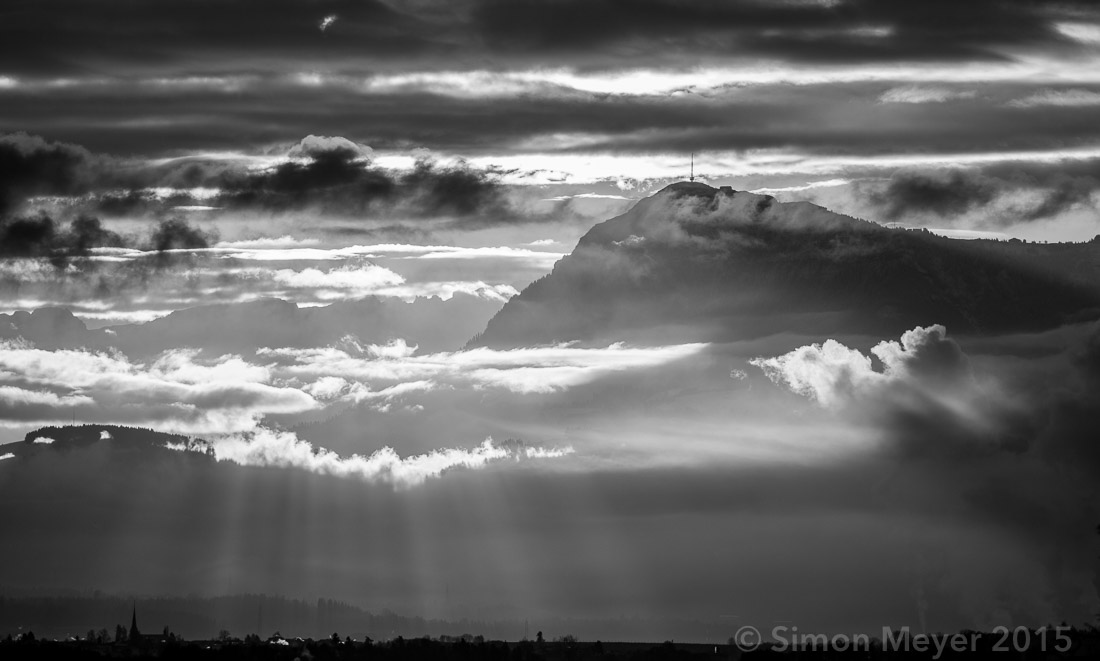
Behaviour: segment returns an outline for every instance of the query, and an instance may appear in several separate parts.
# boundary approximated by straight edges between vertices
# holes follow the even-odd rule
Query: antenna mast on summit
[[[693,159],[694,155],[692,152],[691,157],[691,167],[689,181],[694,182],[693,163]]]

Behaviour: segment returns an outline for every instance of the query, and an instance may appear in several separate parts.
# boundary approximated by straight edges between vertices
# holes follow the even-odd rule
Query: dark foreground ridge
[[[728,342],[795,329],[810,335],[841,334],[895,335],[933,319],[960,334],[1036,331],[1100,317],[1100,242],[1052,244],[988,240],[965,241],[938,236],[927,231],[892,228],[842,215],[807,202],[783,203],[769,196],[681,181],[636,204],[629,212],[594,226],[552,271],[510,300],[469,345],[501,348],[572,341],[596,344],[621,340],[641,344],[696,341]]]
[[[80,449],[88,449],[98,444],[109,443],[114,450],[133,454],[161,450],[185,451],[188,456],[201,455],[210,459],[216,458],[213,445],[207,441],[193,437],[156,431],[151,429],[115,425],[81,424],[82,425],[48,426],[27,433],[22,442],[0,445],[0,454],[12,453],[13,458],[32,458],[50,452],[64,453]]]

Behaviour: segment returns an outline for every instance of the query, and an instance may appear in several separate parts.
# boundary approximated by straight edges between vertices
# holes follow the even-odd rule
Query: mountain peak
[[[644,344],[691,341],[726,342],[792,330],[820,336],[842,333],[891,336],[922,324],[943,323],[958,333],[1039,330],[1100,314],[1100,290],[1085,278],[1071,276],[1075,267],[1095,258],[1088,248],[1067,244],[1035,250],[1023,244],[956,241],[920,232],[891,229],[804,202],[783,203],[770,196],[692,182],[678,182],[641,201],[624,214],[594,226],[552,272],[513,298],[491,319],[476,343],[497,347],[577,341],[597,344],[622,341]]]
[[[680,181],[671,184],[658,191],[657,195],[668,193],[683,195],[685,194],[703,196],[713,196],[720,190],[701,182],[684,181]],[[732,191],[729,187],[723,187],[723,190],[728,189]]]

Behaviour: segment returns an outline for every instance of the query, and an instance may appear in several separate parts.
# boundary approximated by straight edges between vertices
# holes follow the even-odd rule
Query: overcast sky
[[[192,155],[267,164],[308,134],[341,136],[372,148],[380,162],[407,167],[423,150],[502,171],[506,182],[521,184],[577,183],[589,190],[642,189],[684,177],[690,152],[696,152],[699,174],[743,189],[824,187],[783,193],[822,201],[872,219],[937,227],[972,226],[1034,238],[1091,238],[1098,151],[1095,111],[1100,102],[1100,30],[1092,2],[942,1],[768,0],[728,3],[645,1],[398,2],[381,1],[167,2],[148,4],[94,2],[6,2],[0,29],[0,128],[79,144],[94,152],[147,159]],[[946,209],[939,202],[949,176],[967,178]],[[916,170],[934,178],[914,194],[908,180]],[[1005,182],[1021,190],[1002,195]]]

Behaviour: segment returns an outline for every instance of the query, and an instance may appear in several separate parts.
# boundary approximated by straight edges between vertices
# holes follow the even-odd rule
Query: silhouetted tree
[[[123,625],[117,624],[114,639],[115,642],[123,642],[128,639],[128,635],[127,631]]]

